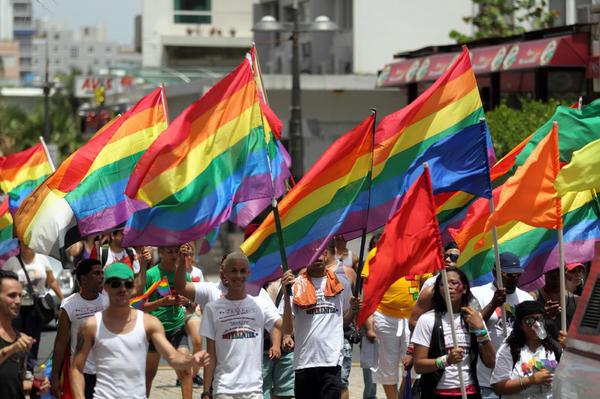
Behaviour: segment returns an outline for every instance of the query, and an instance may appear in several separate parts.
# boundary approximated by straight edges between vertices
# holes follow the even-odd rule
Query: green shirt
[[[161,321],[164,327],[165,331],[171,331],[179,328],[183,328],[184,324],[184,309],[182,306],[172,305],[159,307],[150,313]],[[161,280],[163,276],[166,276],[168,282],[172,293],[175,294],[174,284],[175,280],[175,272],[167,272],[161,269],[159,264],[158,264],[147,270],[146,275],[146,290],[154,283]],[[153,302],[162,298],[156,289],[150,296],[148,300],[149,302]],[[186,273],[186,280],[191,281],[190,275]]]

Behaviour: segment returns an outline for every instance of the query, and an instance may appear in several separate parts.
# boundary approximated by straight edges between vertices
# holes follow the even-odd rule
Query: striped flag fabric
[[[568,192],[575,192],[592,189],[600,189],[600,138],[588,144],[584,147],[574,152],[570,163],[564,166],[561,170],[558,176],[555,184],[559,195],[563,195]]]
[[[0,268],[2,267],[5,261],[19,252],[18,241],[14,238],[13,229],[13,219],[11,214],[9,211],[9,198],[6,196],[0,204]]]
[[[52,168],[43,145],[40,143],[20,152],[0,157],[0,189],[9,196],[9,208],[11,213],[14,214],[24,199],[48,176],[52,173]]]
[[[366,226],[366,218],[347,220],[349,213],[365,210],[368,204],[368,197],[364,195],[368,186],[373,144],[373,126],[376,118],[372,114],[360,124],[334,142],[291,190],[286,195],[278,205],[289,267],[295,271],[307,265],[321,253],[333,235],[358,230]],[[280,272],[281,259],[273,212],[271,212],[255,231],[241,246],[242,251],[248,256],[251,262],[251,272],[247,283],[258,286],[276,277]]]
[[[150,208],[136,212],[127,223],[124,232],[124,244],[129,245],[176,245],[203,237],[228,219],[233,219],[241,225],[247,224],[262,211],[274,196],[284,189],[283,179],[290,174],[282,158],[275,160],[269,158],[273,134],[264,114],[265,104],[261,101],[252,68],[252,60],[249,54],[237,68],[214,86],[202,97],[181,113],[140,159],[130,178],[125,192],[129,197],[146,203]],[[238,205],[246,203],[245,211]]]

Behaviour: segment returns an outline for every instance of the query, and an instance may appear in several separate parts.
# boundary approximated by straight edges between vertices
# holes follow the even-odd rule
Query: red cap
[[[585,266],[581,263],[577,263],[578,262],[574,263],[570,263],[565,265],[566,270],[571,271],[572,271],[578,267],[581,267],[585,269]]]

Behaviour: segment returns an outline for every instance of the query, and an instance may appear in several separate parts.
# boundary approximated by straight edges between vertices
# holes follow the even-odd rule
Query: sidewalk
[[[153,387],[150,399],[169,399],[181,397],[181,393],[180,388],[175,386],[175,382],[176,378],[175,373],[172,369],[167,366],[161,366],[158,371],[153,384]],[[350,399],[362,399],[363,384],[362,371],[357,364],[354,364],[350,376]],[[194,398],[198,398],[203,389],[200,388],[194,388]],[[382,388],[379,385],[377,395],[378,398],[385,398]]]

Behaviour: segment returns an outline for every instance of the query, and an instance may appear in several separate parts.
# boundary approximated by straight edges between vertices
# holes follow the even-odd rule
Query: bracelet
[[[444,369],[448,367],[447,355],[446,355],[436,358],[435,361],[436,367],[439,369]]]
[[[414,352],[414,347],[410,346],[408,346],[406,351],[406,355],[408,355],[412,356]]]
[[[479,340],[478,338],[478,345],[481,346],[485,346],[489,341],[490,343],[490,341],[489,337],[484,340]]]
[[[488,335],[488,332],[486,328],[482,328],[484,329],[478,329],[472,330],[472,333],[476,335],[478,337],[484,336]]]

